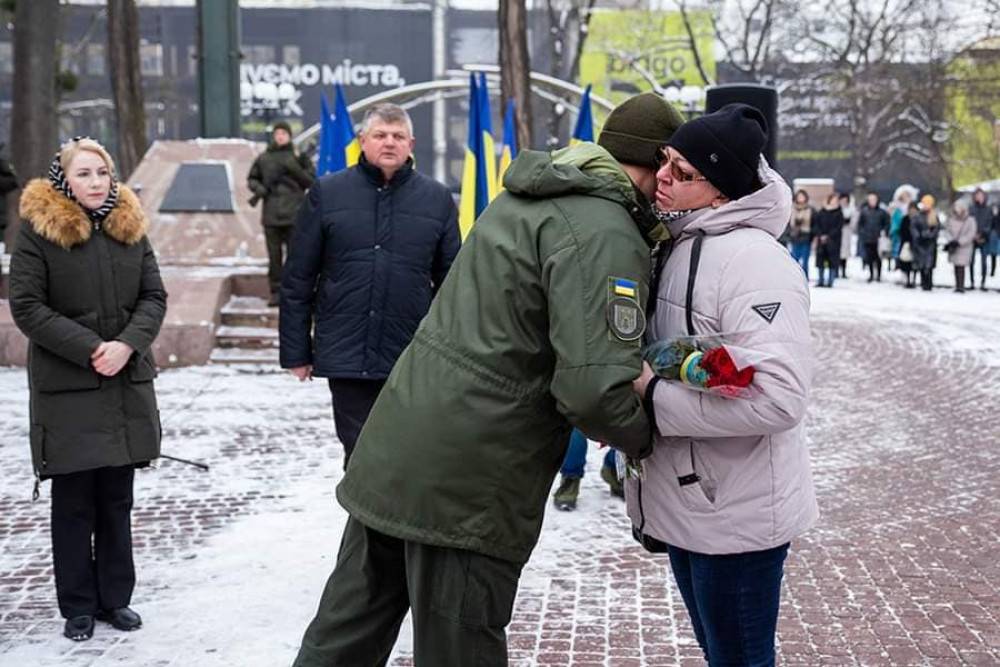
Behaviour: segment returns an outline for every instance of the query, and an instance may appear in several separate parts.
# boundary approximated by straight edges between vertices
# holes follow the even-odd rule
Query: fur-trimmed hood
[[[67,198],[46,179],[37,177],[27,184],[20,197],[20,216],[30,224],[35,232],[47,240],[65,249],[84,243],[91,237],[92,223],[81,206]],[[126,245],[132,245],[139,242],[147,233],[148,221],[137,196],[125,184],[119,184],[118,203],[102,224],[103,231],[112,238]]]

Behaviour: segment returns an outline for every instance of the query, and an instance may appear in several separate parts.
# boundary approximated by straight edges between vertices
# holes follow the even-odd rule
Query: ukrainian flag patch
[[[614,338],[621,341],[638,344],[645,330],[646,322],[642,308],[639,303],[639,286],[637,281],[619,277],[609,276],[608,281],[608,310],[607,314],[610,331],[610,335]]]
[[[613,290],[615,295],[636,298],[637,296],[637,282],[626,279],[618,278],[613,278]]]

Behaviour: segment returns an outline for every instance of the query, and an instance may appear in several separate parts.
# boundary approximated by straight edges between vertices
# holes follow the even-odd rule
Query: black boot
[[[64,636],[74,641],[85,641],[92,638],[94,630],[94,617],[89,615],[81,615],[66,620],[64,627]]]
[[[97,619],[109,623],[118,630],[127,631],[132,631],[142,627],[142,622],[141,617],[135,612],[126,606],[121,608],[109,610],[103,610],[97,614]]]
[[[956,288],[955,286],[955,291],[959,293],[964,293],[965,291],[964,283],[965,273],[965,267],[961,266],[955,266],[954,269]]]

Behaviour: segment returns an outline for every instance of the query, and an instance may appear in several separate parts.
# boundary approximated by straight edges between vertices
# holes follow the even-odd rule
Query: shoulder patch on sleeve
[[[781,303],[779,302],[772,302],[774,303],[760,304],[752,306],[752,310],[755,312],[767,322],[772,323],[780,309]]]
[[[638,283],[633,280],[609,276],[608,281],[608,296],[607,317],[611,334],[617,339],[627,342],[634,342],[640,340],[645,331],[646,323],[644,312],[638,301],[639,296]]]

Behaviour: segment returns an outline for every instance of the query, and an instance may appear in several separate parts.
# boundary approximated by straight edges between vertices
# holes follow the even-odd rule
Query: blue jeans
[[[803,242],[795,242],[791,243],[791,253],[796,262],[800,264],[808,280],[809,272],[810,244],[809,240]]]
[[[775,663],[774,641],[777,622],[783,566],[790,545],[786,544],[769,550],[723,555],[705,555],[670,546],[668,550],[672,570],[693,625],[696,637],[711,667],[772,667]]]
[[[819,275],[817,284],[821,286],[826,285],[832,288],[837,272],[837,268],[828,264],[818,268]]]
[[[584,476],[588,443],[586,437],[576,429],[573,429],[567,451],[560,472],[564,477],[580,479]],[[607,467],[615,467],[615,455],[613,449],[609,448],[602,464]]]

